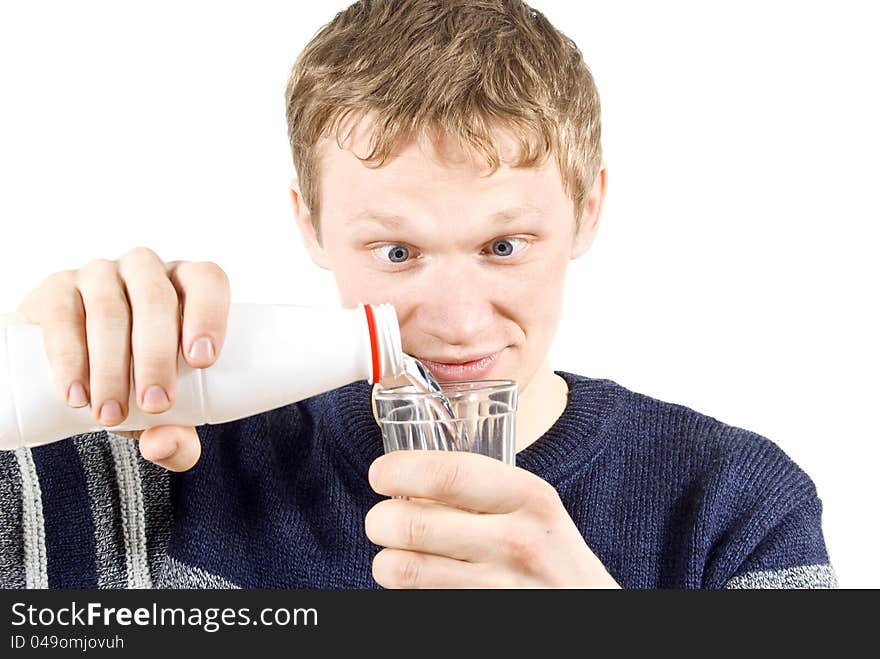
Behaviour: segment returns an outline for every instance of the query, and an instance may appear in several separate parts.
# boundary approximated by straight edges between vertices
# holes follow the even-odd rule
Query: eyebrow
[[[354,214],[347,219],[346,224],[350,224],[358,222],[374,222],[391,229],[398,229],[407,222],[407,218],[398,214],[384,211],[365,209]],[[540,208],[527,204],[498,211],[490,215],[488,219],[497,224],[502,224],[510,222],[524,216],[540,216],[544,214]]]

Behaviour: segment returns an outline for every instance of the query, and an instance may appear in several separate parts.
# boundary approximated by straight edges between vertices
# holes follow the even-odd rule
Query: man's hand
[[[224,342],[231,292],[226,274],[215,263],[177,261],[165,263],[151,250],[139,246],[116,261],[97,259],[77,270],[65,270],[49,276],[23,300],[16,313],[16,321],[41,325],[49,364],[59,396],[71,407],[90,406],[95,422],[110,427],[121,424],[128,414],[132,365],[138,407],[148,413],[163,413],[172,407],[177,391],[177,362],[180,348],[189,366],[206,369],[216,361]],[[192,468],[202,451],[195,427],[159,425],[140,432],[122,434],[138,437],[142,457],[177,472]]]
[[[378,458],[369,469],[370,485],[381,495],[413,497],[409,500],[391,499],[380,502],[369,511],[365,519],[366,533],[372,542],[385,547],[373,561],[373,577],[383,587],[410,588],[570,587],[615,588],[619,586],[587,545],[552,486],[530,472],[478,454],[460,452],[399,450]]]

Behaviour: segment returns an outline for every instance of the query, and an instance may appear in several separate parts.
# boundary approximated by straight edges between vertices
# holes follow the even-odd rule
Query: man
[[[546,359],[559,318],[567,263],[589,249],[598,228],[607,182],[601,156],[599,95],[578,49],[540,14],[518,0],[358,2],[342,12],[309,43],[294,67],[286,92],[289,136],[298,177],[290,187],[296,220],[313,262],[334,272],[344,305],[391,302],[397,310],[405,351],[423,361],[439,379],[510,378],[519,383],[515,468],[483,456],[442,452],[397,452],[384,457],[365,382],[237,422],[197,428],[154,427],[134,439],[101,432],[2,457],[6,490],[4,579],[8,585],[46,586],[363,587],[819,587],[836,585],[821,533],[821,504],[811,480],[771,441],[690,410],[626,390],[617,384],[551,370]],[[164,262],[149,249],[137,248],[117,261],[101,260],[50,276],[18,309],[24,321],[41,324],[59,394],[73,406],[90,405],[96,420],[110,428],[125,419],[132,365],[138,405],[148,412],[165,412],[175,399],[178,348],[192,366],[209,368],[223,348],[229,285],[223,270],[212,263]]]

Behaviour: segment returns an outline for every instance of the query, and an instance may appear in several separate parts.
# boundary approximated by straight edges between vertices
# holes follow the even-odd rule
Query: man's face
[[[459,154],[455,164],[440,158],[434,150],[411,142],[380,168],[368,168],[351,152],[330,141],[323,144],[321,190],[320,245],[314,238],[307,211],[300,206],[297,215],[313,260],[334,272],[343,305],[391,303],[398,313],[404,352],[424,362],[439,381],[498,378],[516,380],[523,392],[546,357],[560,317],[567,261],[589,248],[596,222],[576,236],[572,202],[565,193],[554,160],[539,168],[515,169],[505,165],[488,177],[485,168]]]

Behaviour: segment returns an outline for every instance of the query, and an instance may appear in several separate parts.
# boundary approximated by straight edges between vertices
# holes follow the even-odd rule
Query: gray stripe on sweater
[[[21,477],[23,540],[26,589],[48,589],[47,554],[42,499],[38,476],[30,448],[23,447],[15,450]]]
[[[170,496],[170,472],[164,468],[142,458],[138,453],[138,462],[143,494],[143,504],[146,539],[146,548],[150,570],[155,583],[156,577],[164,568],[173,515]]]
[[[732,578],[724,587],[730,589],[834,589],[839,587],[832,565],[826,564],[800,566],[777,570],[748,572]]]
[[[82,465],[89,495],[91,509],[95,527],[97,588],[125,588],[129,582],[123,521],[121,516],[120,490],[116,475],[114,458],[111,448],[108,433],[104,430],[74,436],[73,440]]]
[[[166,556],[161,575],[156,582],[156,588],[177,589],[237,589],[240,587],[219,576],[197,567],[186,564],[170,556]]]
[[[120,499],[126,566],[127,588],[152,588],[152,583],[147,554],[146,531],[143,494],[139,469],[137,440],[121,437],[108,432],[109,442],[114,462]]]
[[[23,535],[22,479],[16,454],[12,451],[0,451],[0,589],[20,589],[26,587]]]

